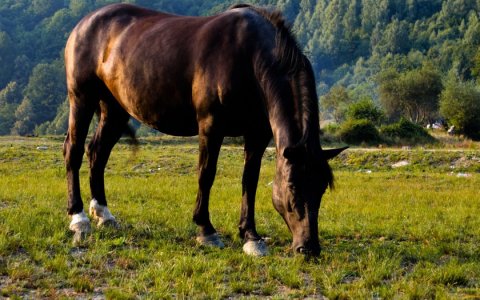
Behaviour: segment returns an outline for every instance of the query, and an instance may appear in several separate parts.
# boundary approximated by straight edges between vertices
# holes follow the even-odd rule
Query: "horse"
[[[69,229],[74,232],[74,240],[81,240],[91,229],[89,217],[85,213],[80,193],[79,172],[82,163],[89,126],[95,113],[99,115],[98,126],[87,148],[91,197],[89,212],[98,225],[117,225],[117,221],[108,208],[104,188],[104,170],[113,147],[126,129],[131,117],[165,134],[177,136],[199,136],[198,187],[193,219],[199,229],[197,240],[200,244],[222,248],[224,244],[211,222],[208,209],[210,191],[214,181],[218,156],[224,137],[243,136],[245,160],[242,181],[242,195],[239,234],[245,243],[243,249],[248,255],[266,255],[266,244],[256,229],[254,215],[255,197],[263,153],[273,137],[276,150],[276,173],[273,185],[273,205],[283,218],[293,236],[292,248],[297,252],[316,255],[320,253],[317,221],[321,198],[328,186],[333,184],[333,175],[327,161],[346,148],[322,150],[320,143],[319,115],[314,75],[310,62],[299,48],[281,14],[277,11],[242,4],[234,6],[220,14],[204,17],[179,16],[151,10],[128,4],[114,4],[99,9],[84,17],[74,28],[67,41],[65,51],[66,82],[70,108],[68,129],[63,151],[65,160],[68,191],[68,214],[71,218]]]

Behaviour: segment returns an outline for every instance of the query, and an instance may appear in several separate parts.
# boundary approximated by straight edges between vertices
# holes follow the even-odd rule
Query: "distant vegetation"
[[[322,120],[333,120],[340,127],[344,121],[353,122],[347,115],[350,105],[366,99],[375,105],[384,116],[379,124],[371,121],[375,128],[397,122],[402,118],[420,126],[439,120],[455,127],[457,132],[475,139],[480,139],[480,91],[477,80],[480,75],[480,22],[478,14],[480,2],[475,0],[289,0],[257,0],[244,2],[280,8],[290,22],[300,44],[313,63],[318,85],[318,90],[322,104]],[[0,0],[0,125],[0,135],[60,134],[65,132],[68,114],[66,102],[62,52],[67,38],[74,25],[87,13],[97,8],[116,1],[104,0],[64,0]],[[220,12],[240,1],[208,0],[159,0],[155,1],[132,0],[128,2],[151,8],[187,15],[208,15]],[[140,133],[149,131],[142,128]]]

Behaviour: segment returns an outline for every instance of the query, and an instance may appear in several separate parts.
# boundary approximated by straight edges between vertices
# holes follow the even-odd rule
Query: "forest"
[[[398,128],[415,128],[439,121],[444,126],[454,125],[458,132],[474,139],[480,139],[480,90],[477,80],[480,75],[480,0],[257,0],[245,2],[278,9],[282,11],[305,54],[310,58],[315,72],[322,116],[322,120],[330,120],[324,131],[342,136],[347,142],[376,141],[379,133],[385,136],[400,134]],[[68,116],[63,59],[63,50],[67,37],[77,22],[88,13],[100,7],[118,1],[100,0],[0,0],[0,135],[24,135],[65,134]],[[146,7],[184,15],[209,15],[218,13],[239,2],[238,0],[155,0],[132,0],[124,1]],[[355,129],[360,133],[361,137],[350,135]]]

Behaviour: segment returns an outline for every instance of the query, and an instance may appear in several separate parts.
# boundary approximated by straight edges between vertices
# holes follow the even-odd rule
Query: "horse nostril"
[[[296,248],[296,251],[297,253],[306,254],[309,252],[308,249],[303,246],[300,246]]]

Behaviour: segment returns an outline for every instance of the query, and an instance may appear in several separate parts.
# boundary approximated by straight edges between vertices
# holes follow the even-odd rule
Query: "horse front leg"
[[[63,149],[66,169],[68,194],[68,214],[71,218],[69,229],[74,232],[74,244],[81,242],[91,230],[90,225],[90,221],[83,209],[83,202],[81,198],[79,172],[82,162],[84,151],[84,145],[88,131],[89,125],[94,113],[92,108],[83,104],[81,100],[72,93],[70,93],[70,107],[69,126]]]
[[[216,166],[221,145],[223,141],[223,136],[213,132],[210,128],[205,128],[202,123],[200,123],[199,138],[199,154],[198,177],[198,184],[199,186],[196,201],[196,206],[194,211],[193,220],[199,227],[200,231],[197,237],[197,242],[203,245],[213,246],[223,248],[224,245],[210,221],[210,217],[208,208],[210,191],[213,184],[216,172]]]
[[[239,225],[239,230],[240,236],[245,242],[242,250],[247,254],[257,256],[263,256],[267,254],[267,246],[256,230],[254,215],[255,215],[255,199],[258,182],[262,156],[271,138],[270,136],[266,135],[262,138],[246,136],[245,137],[245,159],[244,170],[242,180],[242,200],[241,213]]]

